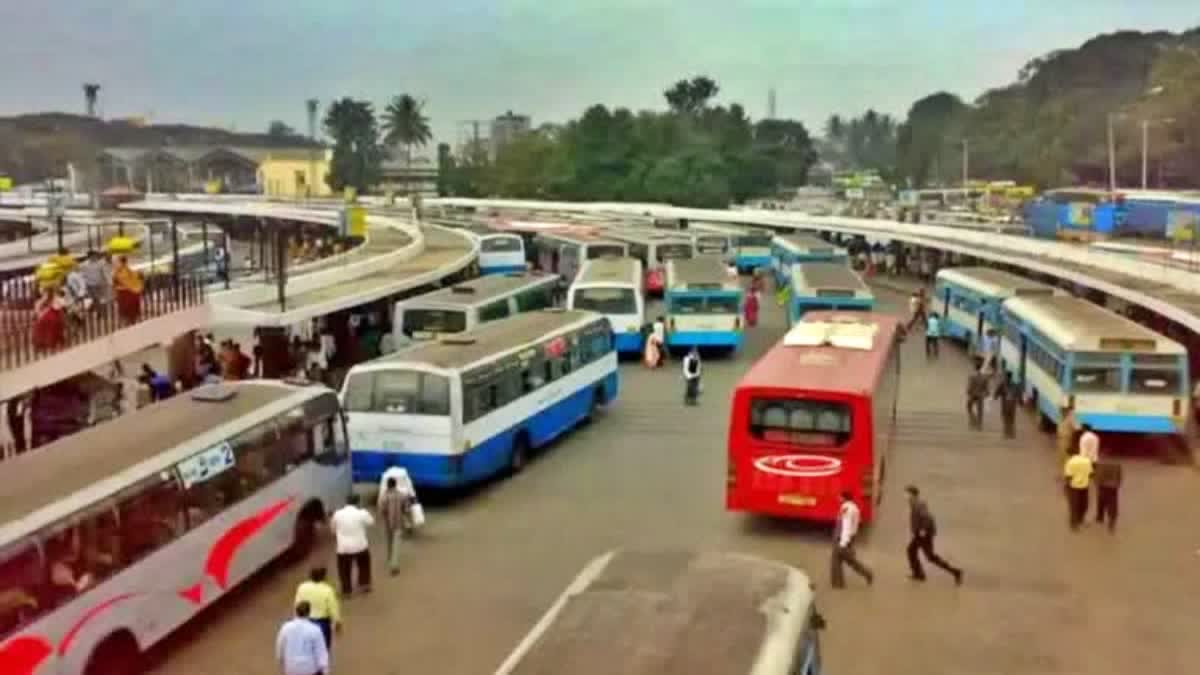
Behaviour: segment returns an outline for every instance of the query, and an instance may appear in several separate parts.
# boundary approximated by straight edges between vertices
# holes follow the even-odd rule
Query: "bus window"
[[[851,432],[851,415],[849,405],[842,403],[793,399],[774,399],[756,398],[751,401],[750,432],[754,438],[768,442],[835,447],[843,446],[849,439]]]
[[[503,299],[484,306],[479,309],[479,319],[481,323],[506,318],[510,315],[510,308],[507,299]]]
[[[426,332],[441,333],[456,333],[466,331],[467,325],[466,312],[460,311],[429,309],[404,309],[403,314],[402,332],[407,336],[412,337],[414,333]]]
[[[45,610],[49,609],[39,597],[39,590],[42,586],[43,567],[37,548],[31,540],[21,540],[0,550],[0,640],[31,622]]]
[[[450,414],[450,383],[448,378],[442,376],[425,373],[421,375],[421,386],[418,407],[419,414],[444,416]]]
[[[1179,372],[1167,370],[1136,369],[1131,371],[1130,384],[1130,393],[1173,395],[1180,391],[1181,386]]]
[[[534,311],[547,308],[552,306],[553,300],[550,288],[546,287],[541,287],[522,292],[516,296],[516,301],[518,312],[523,312]]]
[[[497,252],[517,252],[521,250],[521,240],[515,237],[490,237],[484,239],[481,243],[481,251],[490,253]]]
[[[573,298],[573,307],[578,310],[591,311],[602,314],[632,314],[637,312],[637,302],[634,290],[627,288],[580,288],[575,291]]]
[[[183,534],[186,526],[183,509],[183,493],[176,478],[172,474],[164,472],[137,485],[118,498],[117,510],[120,522],[121,553],[125,564],[136,562]]]
[[[707,298],[706,309],[706,313],[715,314],[739,314],[739,299],[735,296],[717,296]]]
[[[594,259],[606,256],[614,256],[619,257],[624,256],[625,252],[624,247],[619,245],[592,244],[588,248],[587,255],[588,259]]]
[[[187,488],[184,498],[189,528],[195,528],[238,502],[244,496],[242,478],[238,470],[221,469],[216,473],[211,475]]]
[[[673,243],[671,244],[659,244],[657,247],[657,258],[660,263],[672,259],[686,259],[692,257],[692,248],[690,245],[681,243]]]

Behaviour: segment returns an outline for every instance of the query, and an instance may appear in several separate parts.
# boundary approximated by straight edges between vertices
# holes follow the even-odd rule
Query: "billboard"
[[[12,190],[13,186],[13,181],[11,177],[3,175],[0,175],[0,192]]]
[[[1073,202],[1068,205],[1068,225],[1079,228],[1085,228],[1089,229],[1093,226],[1094,204],[1083,202]]]

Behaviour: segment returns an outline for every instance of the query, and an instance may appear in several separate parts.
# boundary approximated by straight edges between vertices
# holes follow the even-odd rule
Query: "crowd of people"
[[[43,352],[61,348],[66,343],[71,331],[82,326],[89,315],[107,310],[115,302],[118,317],[123,324],[132,324],[140,319],[144,283],[142,275],[131,267],[126,256],[118,255],[114,266],[111,254],[91,250],[80,264],[66,250],[62,249],[53,259],[56,276],[38,280],[40,293],[33,306],[32,336],[35,349]]]

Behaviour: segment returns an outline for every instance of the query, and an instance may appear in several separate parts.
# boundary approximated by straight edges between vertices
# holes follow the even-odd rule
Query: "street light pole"
[[[962,141],[962,181],[964,190],[968,190],[969,166],[969,141],[965,137]]]
[[[1107,145],[1109,165],[1109,192],[1116,192],[1115,157],[1115,147],[1113,121],[1115,116],[1111,112],[1107,114]]]
[[[1150,120],[1144,118],[1141,122],[1141,139],[1142,143],[1141,166],[1141,186],[1142,190],[1146,190],[1148,181],[1148,154],[1149,128]]]

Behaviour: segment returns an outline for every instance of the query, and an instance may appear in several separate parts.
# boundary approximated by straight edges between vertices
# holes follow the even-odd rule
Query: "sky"
[[[446,0],[435,1],[293,0],[0,0],[0,115],[49,110],[83,112],[82,82],[101,83],[100,106],[104,117],[145,116],[155,123],[182,122],[262,132],[274,118],[305,129],[304,99],[366,98],[380,109],[394,94],[409,93],[424,101],[437,139],[455,143],[468,120],[485,120],[509,110],[530,115],[535,123],[565,121],[595,102],[638,109],[665,107],[661,91],[677,79],[705,73],[720,84],[719,102],[741,102],[753,118],[766,116],[768,88],[775,87],[778,113],[818,128],[831,113],[857,114],[870,107],[902,117],[914,100],[940,89],[971,99],[990,88],[1011,82],[1024,62],[1052,50],[1077,46],[1096,34],[1128,29],[1181,31],[1200,24],[1198,0],[1057,0],[1050,2],[839,0]]]

